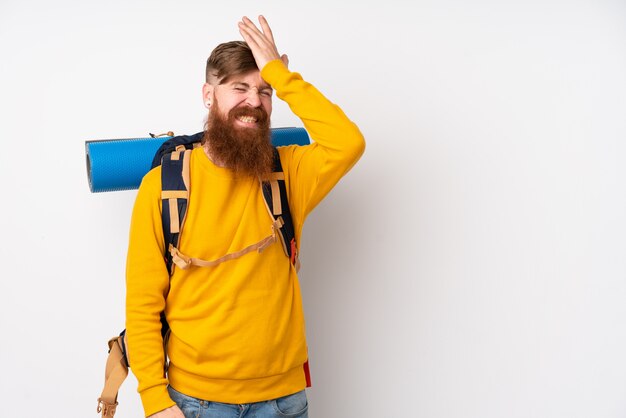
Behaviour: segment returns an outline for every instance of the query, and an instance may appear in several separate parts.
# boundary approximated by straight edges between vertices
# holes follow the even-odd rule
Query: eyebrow
[[[240,86],[244,87],[248,89],[252,87],[247,83],[243,82],[233,82],[232,85],[235,86]],[[269,90],[273,91],[272,87],[266,83],[258,88],[259,91],[264,90]]]

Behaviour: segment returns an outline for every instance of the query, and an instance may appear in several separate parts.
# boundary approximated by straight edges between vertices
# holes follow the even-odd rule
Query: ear
[[[205,83],[202,88],[202,97],[204,105],[207,109],[209,109],[213,101],[214,86],[208,83]]]

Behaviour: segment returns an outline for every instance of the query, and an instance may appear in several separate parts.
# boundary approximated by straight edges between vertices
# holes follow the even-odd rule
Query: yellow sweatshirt
[[[160,166],[145,176],[139,189],[132,215],[127,263],[126,323],[130,366],[139,383],[138,389],[147,416],[174,405],[168,394],[167,385],[190,396],[218,402],[247,403],[272,399],[294,393],[307,387],[307,351],[303,310],[297,274],[277,241],[261,253],[253,252],[210,268],[194,267],[184,270],[177,268],[170,279],[164,263],[164,240],[161,221],[161,191]],[[278,59],[265,66],[260,74],[301,120],[314,142],[310,145],[279,147],[296,237],[299,244],[305,218],[359,158],[364,150],[364,139],[358,128],[333,104],[297,73],[291,72]],[[217,167],[208,159],[201,148],[196,148],[191,155],[191,191],[185,224],[179,247],[181,252],[191,257],[210,260],[238,251],[268,236],[271,232],[271,219],[264,202],[258,181],[247,177],[237,177],[228,169]],[[159,313],[164,310],[171,329],[168,351],[170,363],[167,378],[163,373],[164,357],[160,328]]]

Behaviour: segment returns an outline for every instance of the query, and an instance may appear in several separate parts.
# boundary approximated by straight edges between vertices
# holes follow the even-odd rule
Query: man
[[[163,261],[164,241],[161,222],[161,174],[159,166],[145,176],[139,190],[132,217],[127,264],[127,331],[129,360],[136,378],[146,416],[162,418],[242,416],[269,417],[307,417],[306,389],[309,385],[307,349],[301,295],[295,266],[285,255],[282,245],[272,240],[262,252],[252,251],[207,268],[192,266],[186,269],[175,268],[171,278]],[[287,57],[278,53],[269,25],[263,17],[259,17],[260,29],[245,16],[238,26],[244,41],[220,44],[209,56],[203,94],[204,104],[209,110],[203,145],[192,152],[190,161],[191,193],[179,250],[188,256],[205,260],[215,260],[229,254],[235,254],[273,234],[272,222],[258,182],[272,172],[273,151],[270,142],[269,119],[271,114],[273,90],[301,120],[315,143],[305,146],[279,147],[279,151],[298,247],[305,218],[360,157],[364,149],[363,135],[343,112],[297,74],[287,69]],[[164,356],[159,315],[164,311],[171,330],[167,351],[170,362],[168,372],[164,377]]]

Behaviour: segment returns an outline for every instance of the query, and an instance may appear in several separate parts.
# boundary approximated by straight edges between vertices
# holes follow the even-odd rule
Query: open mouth
[[[253,116],[241,115],[243,116],[238,116],[237,119],[238,120],[246,124],[254,124],[257,122],[257,118]]]

